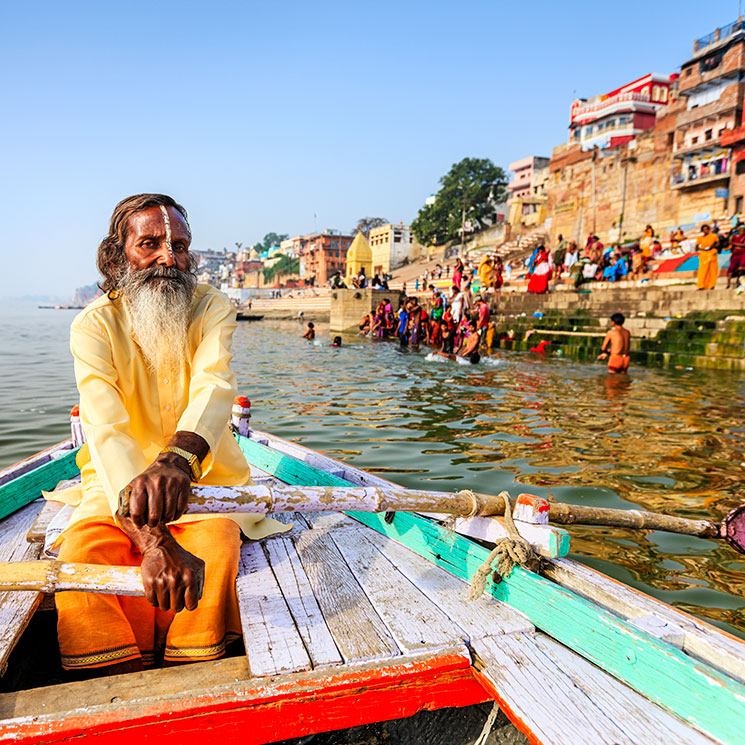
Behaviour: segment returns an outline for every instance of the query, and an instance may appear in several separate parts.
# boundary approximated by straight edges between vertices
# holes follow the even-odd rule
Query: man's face
[[[159,207],[152,207],[136,213],[128,219],[124,252],[131,270],[136,271],[158,266],[175,267],[184,273],[189,267],[189,257],[188,250],[191,241],[187,224],[182,215],[174,207],[168,207],[163,210]]]

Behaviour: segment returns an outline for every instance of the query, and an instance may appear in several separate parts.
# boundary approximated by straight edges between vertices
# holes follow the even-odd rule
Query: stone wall
[[[385,298],[390,299],[395,309],[398,307],[398,291],[384,290],[365,288],[367,289],[344,289],[331,291],[330,331],[342,331],[357,328],[362,317],[372,311]]]

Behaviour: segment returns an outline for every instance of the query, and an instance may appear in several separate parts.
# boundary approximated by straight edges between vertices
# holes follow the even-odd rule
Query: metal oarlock
[[[234,399],[231,415],[231,424],[233,430],[242,436],[248,437],[250,432],[250,410],[251,404],[249,399],[244,396],[239,396]]]

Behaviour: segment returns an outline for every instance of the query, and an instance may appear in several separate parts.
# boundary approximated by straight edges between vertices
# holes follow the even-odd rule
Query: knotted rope
[[[515,565],[526,566],[535,566],[538,561],[538,556],[529,543],[519,535],[514,523],[511,512],[511,505],[508,492],[504,491],[498,495],[504,500],[504,512],[505,524],[509,537],[500,539],[496,542],[495,547],[471,579],[470,599],[474,600],[479,598],[485,590],[487,578],[496,570],[502,577],[508,577]],[[462,493],[472,497],[474,505],[477,500],[474,494],[465,490]]]

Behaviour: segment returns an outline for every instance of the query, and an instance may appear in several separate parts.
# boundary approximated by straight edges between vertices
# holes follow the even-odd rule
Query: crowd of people
[[[364,267],[360,267],[358,274],[351,278],[352,288],[363,289],[369,286],[375,289],[389,289],[388,284],[389,275],[376,273],[371,280],[367,277]],[[345,289],[348,287],[340,271],[336,271],[327,282],[332,289]]]
[[[480,360],[479,347],[481,343],[489,345],[490,311],[488,303],[481,295],[474,296],[469,287],[460,288],[454,284],[448,294],[430,284],[431,297],[428,311],[416,297],[401,296],[398,307],[395,311],[389,298],[383,299],[374,311],[363,316],[359,325],[360,333],[377,339],[396,339],[401,347],[417,348],[421,345],[429,345],[438,353],[451,358],[460,357],[467,359],[473,364]]]

